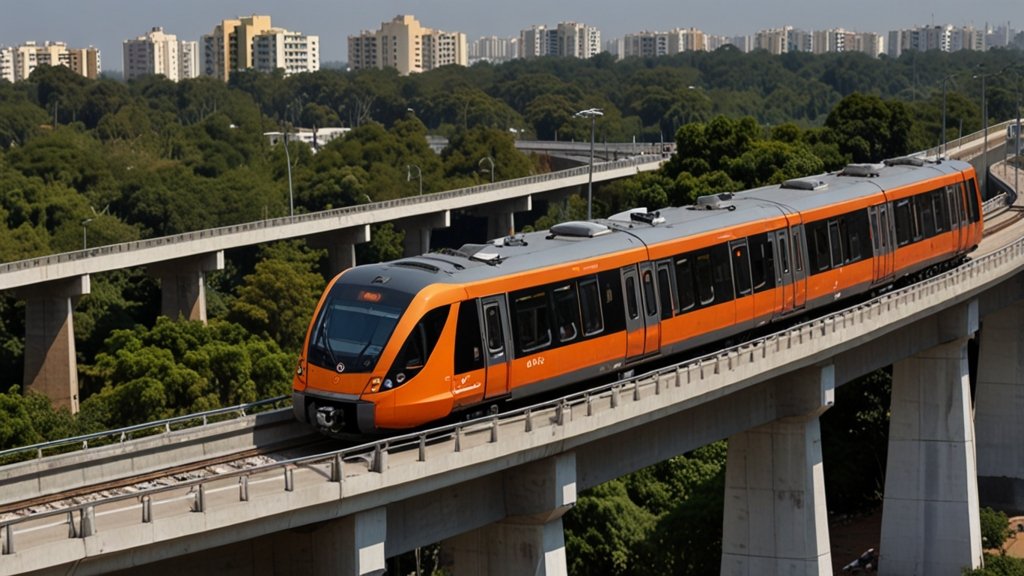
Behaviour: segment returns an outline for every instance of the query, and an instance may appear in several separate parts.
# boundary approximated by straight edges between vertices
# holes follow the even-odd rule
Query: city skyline
[[[278,26],[309,35],[320,35],[322,62],[347,61],[347,36],[374,29],[399,14],[413,14],[428,27],[465,33],[470,41],[485,36],[518,36],[520,31],[535,24],[553,25],[565,21],[577,21],[600,29],[603,39],[619,38],[628,33],[695,27],[709,34],[732,36],[754,34],[757,30],[787,26],[809,30],[835,28],[877,33],[923,25],[1015,26],[1010,16],[1019,10],[1019,5],[1008,0],[984,0],[970,4],[945,0],[931,3],[927,10],[875,0],[865,0],[854,5],[806,0],[774,0],[752,4],[729,0],[685,6],[665,0],[643,0],[640,5],[630,4],[597,10],[582,0],[566,0],[557,4],[535,0],[496,4],[459,0],[384,0],[371,5],[343,0],[304,0],[286,5],[270,0],[181,0],[153,5],[131,0],[87,0],[88,11],[82,11],[82,2],[52,0],[40,3],[11,3],[0,20],[0,45],[14,45],[29,41],[63,41],[72,46],[100,48],[104,70],[122,70],[121,43],[158,26],[182,40],[197,40],[224,19],[255,14],[269,14]]]

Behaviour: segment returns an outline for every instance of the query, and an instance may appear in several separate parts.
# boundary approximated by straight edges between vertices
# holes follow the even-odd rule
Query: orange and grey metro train
[[[850,165],[842,171],[731,194],[702,197],[696,206],[668,208],[653,213],[640,208],[604,219],[562,223],[547,231],[524,233],[479,244],[345,270],[329,283],[313,315],[292,385],[295,416],[331,436],[363,435],[417,427],[463,411],[474,412],[502,401],[549,390],[595,376],[624,373],[647,361],[716,341],[861,293],[882,289],[905,277],[959,263],[982,238],[981,200],[974,169],[966,162],[899,159],[883,163]]]

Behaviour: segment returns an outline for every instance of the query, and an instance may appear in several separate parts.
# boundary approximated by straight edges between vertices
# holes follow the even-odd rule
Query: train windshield
[[[373,370],[396,325],[411,300],[412,295],[380,287],[372,287],[335,284],[321,309],[310,335],[309,360],[313,364],[342,373],[363,373]]]

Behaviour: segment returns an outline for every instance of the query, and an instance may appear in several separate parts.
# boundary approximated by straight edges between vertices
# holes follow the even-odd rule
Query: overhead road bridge
[[[311,245],[327,247],[332,269],[339,271],[355,265],[355,245],[370,241],[370,225],[391,222],[405,232],[404,250],[408,256],[429,252],[431,230],[449,227],[453,210],[475,210],[488,217],[488,239],[508,234],[517,211],[530,211],[534,195],[564,195],[577,192],[589,183],[590,165],[567,170],[460,189],[186,233],[165,237],[111,245],[0,264],[0,290],[10,290],[26,301],[25,365],[24,388],[40,392],[75,413],[78,408],[78,384],[72,312],[79,297],[91,291],[90,275],[113,270],[143,266],[161,282],[161,313],[169,317],[206,321],[205,273],[224,268],[224,250],[295,238],[305,238]],[[661,165],[662,157],[650,155],[593,165],[593,180],[605,182],[657,169]]]

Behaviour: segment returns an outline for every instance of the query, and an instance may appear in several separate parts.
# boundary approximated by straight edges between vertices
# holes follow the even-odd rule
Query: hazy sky
[[[0,45],[16,45],[28,41],[64,41],[73,47],[98,46],[105,69],[122,69],[122,41],[142,35],[156,25],[183,40],[199,40],[203,34],[210,33],[220,20],[255,14],[269,14],[275,26],[321,37],[321,61],[337,61],[347,59],[347,36],[379,28],[380,23],[400,14],[414,14],[426,27],[466,33],[470,41],[485,35],[513,36],[533,24],[553,25],[571,20],[599,27],[603,41],[641,30],[667,31],[679,27],[695,27],[707,33],[732,36],[750,34],[760,29],[789,25],[807,30],[841,27],[856,31],[885,33],[889,30],[929,24],[975,25],[1010,23],[1012,28],[1024,30],[1024,4],[1017,0],[782,0],[567,0],[391,0],[159,0],[0,0],[4,4],[0,21]]]

